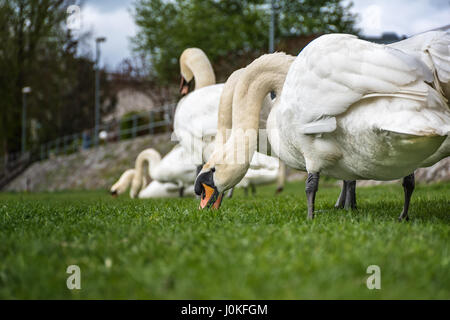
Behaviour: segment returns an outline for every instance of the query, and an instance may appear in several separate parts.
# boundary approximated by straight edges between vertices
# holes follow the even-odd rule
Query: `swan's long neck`
[[[208,86],[215,84],[216,82],[214,71],[210,62],[205,53],[201,49],[195,48],[190,48],[185,50],[182,54],[180,58],[180,65],[181,73],[185,80],[189,82],[194,78],[195,80],[195,90]]]
[[[137,194],[143,183],[144,178],[145,174],[145,164],[148,163],[150,176],[153,177],[156,173],[157,168],[161,160],[161,156],[156,150],[152,149],[147,149],[140,153],[137,158],[135,162],[135,174],[133,178],[131,189],[130,193],[131,197],[135,197]]]
[[[133,169],[128,169],[122,174],[117,182],[111,187],[111,191],[113,192],[117,192],[117,194],[122,194],[128,187],[130,185],[133,178],[135,174],[135,170]]]
[[[235,87],[240,77],[245,69],[244,68],[237,70],[231,74],[224,86],[222,92],[220,99],[218,111],[218,119],[217,132],[215,140],[217,145],[223,145],[226,141],[228,139],[227,134],[232,128],[232,106],[233,96],[235,91]]]
[[[233,99],[232,122],[232,129],[231,136],[225,147],[226,153],[231,148],[238,148],[236,152],[245,152],[245,164],[247,168],[257,146],[257,133],[259,126],[259,117],[264,98],[273,90],[278,97],[280,97],[283,85],[288,72],[289,68],[295,57],[290,56],[283,53],[275,53],[262,56],[257,59],[247,67],[236,85]],[[242,134],[246,136],[242,145]]]

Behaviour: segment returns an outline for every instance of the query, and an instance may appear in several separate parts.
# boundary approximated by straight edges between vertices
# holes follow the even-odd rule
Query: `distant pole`
[[[275,23],[275,0],[271,0],[271,17],[269,33],[269,53],[273,53],[274,51],[274,41]]]
[[[95,72],[95,121],[94,138],[94,142],[95,146],[97,146],[99,137],[98,136],[99,132],[100,110],[100,43],[106,41],[106,37],[100,37],[96,38],[96,49]]]
[[[22,136],[21,151],[22,155],[24,155],[26,151],[26,122],[27,112],[26,99],[26,95],[31,92],[31,88],[29,87],[25,87],[23,88],[22,89],[22,96],[23,94],[22,103]]]

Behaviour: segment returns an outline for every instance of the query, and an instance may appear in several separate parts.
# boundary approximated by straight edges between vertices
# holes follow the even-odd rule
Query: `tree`
[[[237,55],[252,52],[267,53],[270,16],[270,0],[228,0],[224,1],[214,0],[138,0],[133,11],[134,18],[139,30],[132,42],[135,50],[142,54],[146,54],[151,63],[152,75],[162,82],[173,81],[178,69],[178,59],[182,51],[188,47],[198,47],[203,49],[214,64],[219,60],[228,59],[233,59],[233,55]],[[278,37],[285,37],[332,32],[358,33],[354,27],[355,17],[349,11],[351,4],[345,6],[341,4],[342,0],[276,0],[279,9],[277,15],[278,27],[276,28]]]
[[[35,1],[19,0],[0,0],[0,79],[0,155],[20,150],[21,134],[22,88],[29,85],[33,90],[27,99],[28,119],[34,119],[40,126],[37,143],[42,143],[66,134],[71,134],[94,126],[94,81],[93,60],[88,56],[78,56],[77,49],[81,42],[86,41],[89,35],[84,34],[76,38],[66,27],[67,7],[75,2],[74,0],[39,0]],[[108,94],[108,85],[106,81],[106,74],[101,72],[102,88],[102,101]]]

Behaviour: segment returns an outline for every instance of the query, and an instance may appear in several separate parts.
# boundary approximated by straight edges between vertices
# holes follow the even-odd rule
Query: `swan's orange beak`
[[[215,209],[219,209],[220,206],[222,201],[222,194],[220,194],[213,188],[205,184],[202,184],[203,188],[203,191],[201,196],[201,200],[200,204],[199,209],[203,209],[207,207]]]
[[[182,96],[187,95],[189,92],[189,82],[186,81],[182,75],[181,79],[180,88],[180,92]]]

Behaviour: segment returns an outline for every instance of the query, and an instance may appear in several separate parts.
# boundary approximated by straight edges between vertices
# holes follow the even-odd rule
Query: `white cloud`
[[[422,0],[418,1],[404,0],[354,0],[354,6],[352,11],[359,14],[359,26],[365,35],[377,36],[384,32],[393,31],[400,35],[411,35],[442,26],[450,23],[450,0]],[[131,55],[129,37],[135,35],[137,28],[128,10],[134,1],[130,0],[96,1],[86,2],[82,9],[82,31],[93,31],[93,36],[107,36],[107,42],[102,44],[102,63],[106,63],[109,68],[115,68],[121,60]],[[92,49],[95,41],[92,39]]]
[[[102,48],[102,64],[106,64],[110,68],[115,68],[120,61],[125,58],[131,56],[129,37],[134,36],[136,32],[136,25],[135,25],[132,17],[126,7],[117,8],[114,10],[102,10],[99,8],[88,4],[83,7],[81,12],[82,26],[82,31],[92,31],[93,38],[92,41],[92,48],[94,45],[94,38],[100,36],[105,36],[108,40],[101,44]]]
[[[376,36],[383,32],[393,31],[400,35],[411,35],[439,27],[446,25],[450,23],[450,1],[446,0],[423,0],[419,1],[397,0],[379,0],[375,1],[365,0],[353,0],[354,6],[352,11],[360,15],[360,20],[358,25],[362,30],[365,35],[369,35]],[[371,7],[377,7],[380,12],[380,28],[370,28],[371,23],[370,20],[373,16],[367,14],[367,10]]]

